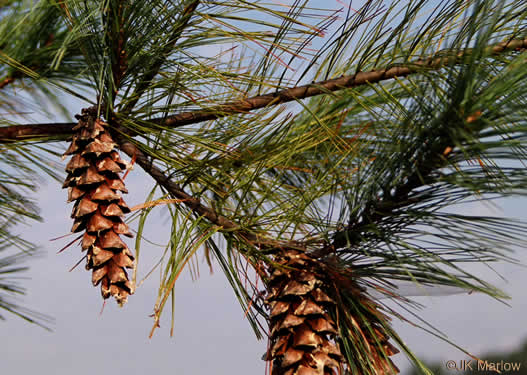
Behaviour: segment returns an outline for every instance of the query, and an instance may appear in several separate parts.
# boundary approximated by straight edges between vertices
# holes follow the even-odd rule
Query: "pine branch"
[[[395,78],[401,78],[427,69],[431,70],[463,63],[463,59],[471,53],[472,49],[466,49],[455,54],[450,51],[444,51],[436,54],[428,59],[420,60],[402,66],[392,67],[349,75],[334,79],[327,80],[278,91],[274,93],[262,95],[223,104],[207,109],[190,111],[162,118],[153,119],[149,122],[169,128],[174,128],[216,119],[235,114],[240,114],[267,107],[307,98],[347,88],[351,88],[380,82]],[[51,138],[57,140],[64,139],[73,133],[72,129],[75,123],[48,123],[44,124],[35,124],[17,125],[0,128],[0,143],[8,143],[27,140],[34,138]],[[515,39],[488,47],[489,54],[496,56],[506,52],[527,49],[527,39]]]
[[[439,169],[448,165],[448,155],[455,146],[450,139],[445,139],[434,147],[428,151],[412,174],[408,176],[406,182],[396,187],[395,193],[384,196],[382,201],[377,199],[367,202],[364,209],[363,220],[360,222],[350,222],[345,229],[334,233],[332,240],[329,244],[310,253],[310,257],[321,258],[334,252],[339,248],[355,246],[362,240],[356,234],[364,231],[373,224],[377,223],[388,217],[392,216],[394,211],[412,204],[419,202],[419,198],[414,198],[410,197],[411,192],[418,188],[426,186],[432,182],[430,174]]]
[[[184,9],[179,22],[176,22],[176,26],[170,38],[171,43],[167,44],[163,50],[154,61],[149,69],[141,78],[134,92],[131,96],[132,100],[125,105],[123,112],[126,113],[132,110],[146,90],[150,87],[152,79],[157,75],[162,65],[166,60],[166,58],[170,53],[188,24],[195,10],[199,4],[201,0],[195,0],[190,2]]]
[[[0,128],[0,143],[12,143],[20,141],[30,140],[34,138],[50,138],[53,140],[62,140],[73,134],[73,127],[77,124],[72,122],[73,123],[48,123],[34,124],[18,125],[3,127]]]
[[[309,253],[312,258],[321,258],[335,252],[338,248],[351,247],[358,244],[362,239],[355,234],[360,233],[373,224],[380,222],[383,219],[393,215],[393,211],[412,204],[419,201],[409,197],[410,193],[417,188],[425,186],[429,183],[430,173],[448,163],[446,158],[442,155],[438,153],[434,155],[430,152],[430,158],[423,161],[421,169],[417,169],[413,174],[409,176],[406,183],[397,187],[396,193],[381,201],[377,200],[368,202],[365,207],[364,212],[364,219],[360,222],[350,222],[345,229],[334,233],[332,240],[329,244],[314,251]],[[441,148],[446,149],[447,146]]]
[[[151,160],[134,144],[122,136],[114,136],[119,144],[119,148],[131,158],[161,186],[165,189],[176,199],[180,200],[198,216],[203,216],[212,223],[223,228],[223,231],[235,233],[240,239],[249,244],[263,250],[271,251],[277,249],[289,249],[305,251],[306,247],[302,242],[290,240],[291,241],[282,241],[260,236],[243,228],[239,225],[227,218],[215,212],[213,208],[204,205],[197,199],[188,194],[184,191],[158,168],[154,166]]]
[[[452,151],[464,141],[469,139],[471,135],[476,135],[481,129],[474,127],[459,139],[455,139],[444,130],[434,128],[421,135],[422,139],[416,139],[417,143],[431,141],[427,144],[428,150],[414,164],[413,171],[403,180],[406,182],[391,187],[394,191],[387,194],[383,192],[382,199],[378,196],[363,203],[361,207],[361,216],[351,219],[346,227],[335,232],[331,240],[325,246],[309,253],[312,257],[317,258],[323,257],[343,248],[348,249],[354,248],[366,240],[368,235],[364,236],[360,233],[371,233],[373,228],[382,224],[384,220],[389,220],[397,210],[408,209],[424,200],[430,192],[416,191],[421,188],[429,187],[438,181],[437,171],[448,166],[451,161]],[[454,120],[467,124],[477,121],[482,112],[466,113],[463,119]],[[442,123],[454,132],[456,127],[455,123],[449,123],[456,117],[445,116]],[[464,83],[463,77],[457,79]],[[524,45],[516,48],[525,48]]]

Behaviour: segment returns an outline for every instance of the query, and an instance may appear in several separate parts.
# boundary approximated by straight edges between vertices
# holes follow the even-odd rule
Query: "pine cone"
[[[334,278],[327,266],[301,252],[294,250],[287,250],[276,256],[274,260],[281,267],[270,267],[269,274],[267,304],[270,308],[270,345],[265,359],[272,362],[272,375],[321,375],[350,374],[339,347],[338,328],[330,316],[336,316],[336,302],[334,298],[336,286],[341,287],[340,282]],[[379,325],[374,322],[364,322],[363,317],[351,317],[356,331],[360,332],[358,339],[362,341],[361,346],[367,350],[371,363],[375,369],[375,374],[390,375],[399,372],[390,359],[385,357],[395,354],[399,351],[389,343],[389,337]],[[352,287],[358,303],[365,307],[372,316],[381,317],[376,305],[362,290],[357,284]],[[352,375],[364,375],[355,371]],[[349,283],[351,278],[343,278]]]
[[[81,243],[82,251],[87,251],[86,270],[93,269],[92,280],[94,287],[101,283],[101,292],[104,299],[113,296],[121,307],[126,302],[128,295],[133,294],[134,287],[128,278],[126,268],[132,269],[135,267],[133,255],[127,246],[120,238],[121,234],[132,238],[131,232],[121,218],[131,211],[123,200],[120,193],[127,193],[124,183],[119,174],[127,168],[128,164],[121,159],[109,132],[107,124],[97,118],[96,108],[82,109],[82,116],[77,116],[78,124],[73,128],[76,132],[68,149],[63,156],[73,155],[66,167],[68,174],[63,186],[68,188],[68,202],[75,201],[71,217],[75,219],[71,231],[75,233],[85,231]]]
[[[266,359],[272,361],[272,375],[330,375],[341,372],[340,366],[342,355],[339,348],[334,339],[337,333],[336,325],[330,317],[328,312],[336,303],[324,292],[324,283],[317,274],[315,262],[305,254],[290,249],[279,256],[275,257],[275,262],[284,267],[271,269],[268,287],[269,293],[266,301],[270,308],[270,345]]]

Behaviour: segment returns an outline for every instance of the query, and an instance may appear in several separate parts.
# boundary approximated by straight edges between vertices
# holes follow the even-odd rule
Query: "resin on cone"
[[[75,201],[71,216],[75,220],[71,231],[75,233],[84,231],[81,242],[82,252],[86,251],[86,270],[92,270],[92,281],[94,286],[101,285],[101,292],[104,299],[113,296],[121,307],[127,301],[127,297],[135,291],[125,269],[133,269],[135,265],[133,255],[119,235],[133,237],[122,217],[131,211],[122,198],[121,194],[128,192],[120,175],[129,165],[121,159],[109,131],[108,125],[98,118],[96,108],[82,109],[82,115],[77,116],[78,124],[73,128],[76,132],[69,147],[63,156],[72,155],[66,169],[68,174],[62,188],[68,188],[68,202]]]
[[[320,262],[299,251],[287,250],[274,257],[274,265],[269,268],[266,303],[269,308],[270,343],[265,359],[271,362],[271,375],[321,375],[350,374],[339,346],[337,323],[330,317],[336,315],[336,301],[331,291],[336,287],[335,281]],[[361,330],[361,345],[369,348],[369,355],[376,374],[383,375],[394,374],[398,371],[389,358],[385,358],[398,352],[388,341],[388,337],[379,326],[372,325],[373,331],[360,326],[356,327]],[[376,304],[361,292],[356,296],[364,303],[376,310]],[[353,372],[353,375],[366,375],[362,373]],[[362,322],[359,317],[354,322]]]

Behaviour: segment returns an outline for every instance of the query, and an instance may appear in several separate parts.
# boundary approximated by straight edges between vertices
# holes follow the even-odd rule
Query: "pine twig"
[[[245,242],[260,249],[271,251],[277,249],[293,249],[305,251],[305,246],[302,242],[290,240],[278,240],[272,239],[258,235],[243,228],[238,224],[223,216],[218,214],[214,209],[203,204],[197,199],[188,194],[151,162],[147,156],[134,144],[122,136],[115,136],[121,150],[130,157],[135,159],[137,164],[155,180],[158,184],[164,188],[175,198],[192,210],[196,215],[204,217],[227,232],[232,232]]]
[[[246,113],[272,105],[276,105],[315,96],[329,92],[385,81],[390,79],[404,77],[418,72],[424,69],[438,69],[445,66],[458,64],[473,50],[467,49],[450,56],[444,51],[429,58],[404,65],[359,73],[278,91],[274,93],[262,95],[223,104],[207,109],[189,111],[163,118],[153,119],[149,122],[167,127],[174,128],[216,119],[235,114]],[[77,123],[46,123],[40,124],[14,125],[0,128],[0,143],[9,143],[40,138],[64,139],[73,133],[72,127]],[[487,47],[492,55],[498,55],[507,51],[527,49],[527,39],[513,39],[513,40]]]

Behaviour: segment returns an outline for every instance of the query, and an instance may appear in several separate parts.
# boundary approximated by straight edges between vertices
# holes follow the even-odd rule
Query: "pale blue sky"
[[[153,338],[147,339],[153,321],[149,316],[156,299],[157,273],[144,283],[121,310],[111,299],[107,303],[103,314],[99,315],[102,304],[98,288],[93,288],[90,283],[90,273],[84,270],[82,265],[69,274],[68,270],[80,257],[80,249],[74,246],[61,254],[54,254],[67,241],[53,242],[47,241],[68,232],[71,225],[69,215],[71,207],[64,204],[66,193],[55,182],[50,182],[39,192],[45,222],[28,228],[28,238],[42,245],[47,256],[31,261],[30,279],[23,283],[30,289],[25,300],[30,307],[56,317],[54,332],[47,332],[38,327],[12,317],[6,322],[0,322],[1,336],[9,339],[0,340],[0,356],[3,374],[35,374],[70,375],[72,371],[77,375],[121,373],[132,374],[191,374],[195,375],[226,374],[264,374],[266,364],[259,359],[265,351],[266,343],[255,338],[227,282],[220,272],[210,276],[206,264],[201,264],[201,278],[196,282],[192,282],[187,271],[177,284],[175,337],[170,338],[168,313]],[[429,306],[421,312],[423,317],[446,333],[450,339],[476,355],[481,355],[490,350],[508,350],[520,344],[527,336],[527,327],[522,323],[527,306],[527,297],[525,271],[515,266],[503,264],[496,268],[510,280],[503,288],[513,296],[510,308],[487,297],[475,294],[440,297],[420,297],[415,299]],[[394,324],[402,337],[418,355],[434,360],[467,359],[466,355],[425,333],[397,320]],[[127,184],[135,189],[126,197],[130,205],[140,203],[149,189],[142,171],[134,169]],[[144,275],[149,267],[160,254],[160,250],[144,243],[140,275]],[[510,199],[503,204],[506,216],[522,216],[527,199]],[[161,224],[166,218],[155,212],[148,236],[157,240],[167,235]],[[409,364],[403,354],[395,356],[396,364],[403,369]],[[522,260],[527,261],[526,253],[520,253]]]

